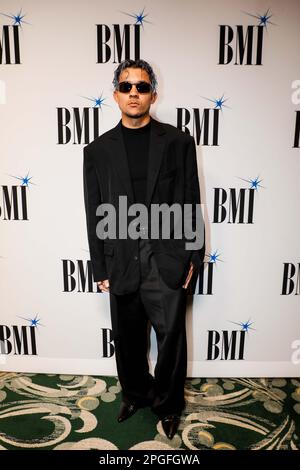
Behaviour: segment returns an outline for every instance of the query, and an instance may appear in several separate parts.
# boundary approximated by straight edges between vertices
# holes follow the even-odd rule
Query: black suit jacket
[[[97,138],[84,148],[83,179],[87,229],[93,277],[95,282],[106,279],[110,280],[110,292],[116,294],[123,294],[133,292],[138,288],[140,280],[138,240],[117,238],[101,240],[97,237],[96,226],[101,217],[96,215],[97,206],[102,203],[110,203],[116,208],[117,220],[119,216],[119,196],[128,196],[128,207],[135,202],[120,120],[116,126]],[[165,203],[169,204],[178,203],[183,207],[183,203],[200,204],[200,196],[195,143],[191,136],[166,123],[161,123],[151,117],[152,122],[150,136],[146,196],[146,204],[149,211],[151,203],[161,204]],[[184,233],[182,239],[163,239],[161,235],[158,239],[151,239],[150,243],[162,278],[169,287],[176,289],[184,283],[191,261],[199,268],[203,262],[205,245],[197,250],[185,250],[185,240]],[[134,220],[137,216],[128,217],[128,224]],[[195,210],[192,217],[195,218]],[[204,226],[202,222],[202,231]]]

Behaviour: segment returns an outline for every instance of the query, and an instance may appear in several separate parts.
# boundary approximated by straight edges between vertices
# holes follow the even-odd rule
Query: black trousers
[[[184,394],[184,386],[187,369],[187,352],[185,318],[186,311],[187,291],[181,287],[177,289],[171,289],[163,281],[158,270],[149,241],[139,239],[139,258],[141,277],[141,282],[139,287],[135,292],[123,295],[110,294],[110,301],[112,326],[118,375],[122,390],[122,397],[125,402],[135,401],[142,405],[151,405],[151,409],[160,419],[169,414],[176,413],[180,414],[185,405]],[[157,344],[157,360],[153,377],[149,372],[148,358],[150,325],[152,325],[156,334]]]

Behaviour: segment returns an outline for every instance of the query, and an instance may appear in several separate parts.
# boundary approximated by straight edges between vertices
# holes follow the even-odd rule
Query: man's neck
[[[122,122],[123,126],[130,128],[138,128],[143,127],[149,123],[151,119],[150,115],[148,113],[147,115],[137,118],[132,118],[125,115],[122,115]]]

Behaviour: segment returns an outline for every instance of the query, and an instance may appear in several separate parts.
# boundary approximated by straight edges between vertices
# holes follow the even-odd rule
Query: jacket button
[[[134,258],[134,260],[138,260],[138,256],[135,255]]]

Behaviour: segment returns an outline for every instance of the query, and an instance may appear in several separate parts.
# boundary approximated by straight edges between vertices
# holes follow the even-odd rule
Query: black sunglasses
[[[125,81],[118,83],[118,91],[122,93],[129,93],[131,90],[133,85],[135,85],[139,93],[144,94],[149,93],[151,90],[151,84],[147,82],[143,81],[133,84],[129,82]]]

